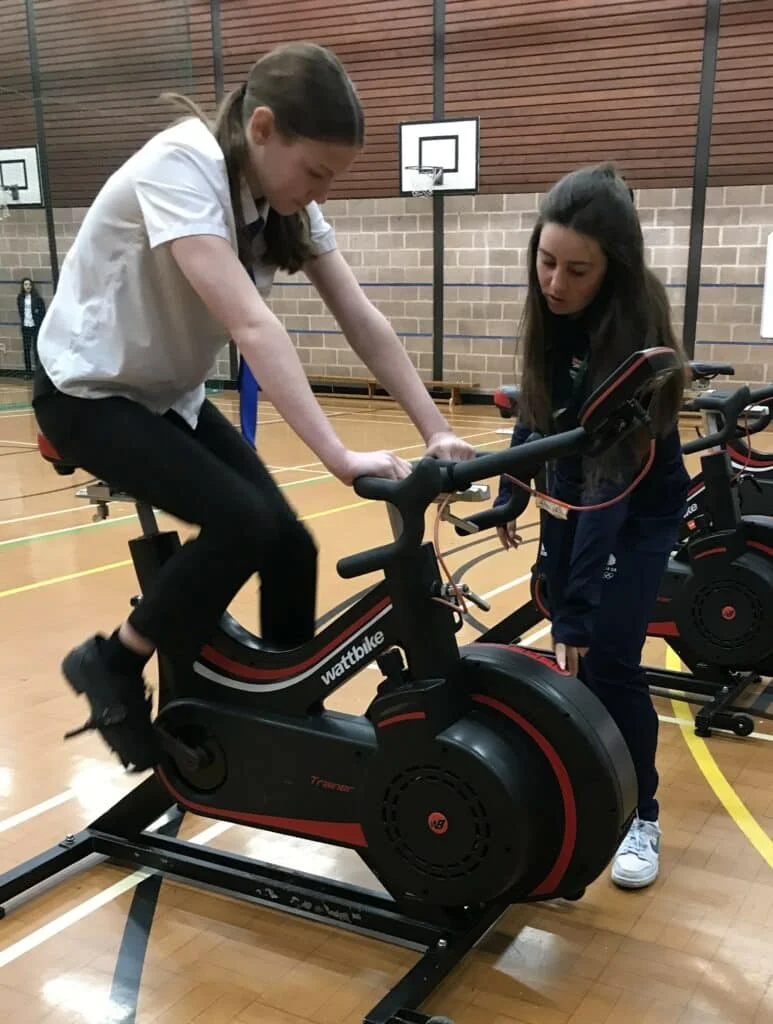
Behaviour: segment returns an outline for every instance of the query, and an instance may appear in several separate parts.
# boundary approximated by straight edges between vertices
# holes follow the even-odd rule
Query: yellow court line
[[[0,592],[0,599],[46,587],[114,569],[131,565],[131,559],[109,563],[61,576],[47,579],[5,590]]]
[[[689,707],[682,701],[672,698],[671,703],[685,742],[697,765],[709,785],[739,829],[770,867],[773,867],[773,841],[761,827],[726,778],[709,750],[705,740],[695,734]],[[677,655],[669,647],[666,654],[666,668],[673,671],[679,671],[683,667]]]
[[[31,591],[55,584],[66,582],[118,568],[125,567],[132,564],[131,558],[121,561],[109,563],[61,576],[43,580],[2,591],[0,591],[0,599]],[[370,504],[366,499],[299,517],[304,521],[317,519]]]
[[[67,581],[131,564],[131,560],[122,561],[101,566],[60,577],[40,581],[0,592],[0,599],[58,583]],[[367,501],[360,501],[300,517],[303,521],[316,519],[359,507],[371,503]],[[309,463],[293,467],[285,467],[285,470],[302,470],[320,463]],[[469,440],[492,433],[492,431],[488,430],[469,435],[465,439]],[[421,447],[420,443],[397,449],[394,451],[403,451]],[[488,446],[497,442],[485,442],[477,447]]]
[[[367,500],[363,500],[356,502],[340,506],[332,509],[324,510],[299,517],[303,521],[307,521],[325,517],[337,513],[361,507],[373,503]]]
[[[484,437],[495,432],[494,428],[485,430],[480,430],[470,434],[458,435],[462,440],[469,442],[480,437]],[[420,442],[390,449],[391,452],[395,454],[425,447],[424,442]],[[323,465],[318,461],[287,467],[283,467],[285,471],[310,469]],[[491,445],[497,443],[496,439],[492,441],[480,443],[477,447],[486,447]],[[351,422],[359,426],[359,421],[353,421]]]

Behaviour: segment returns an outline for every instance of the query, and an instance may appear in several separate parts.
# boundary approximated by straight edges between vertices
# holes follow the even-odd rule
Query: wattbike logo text
[[[361,644],[354,645],[348,649],[334,665],[322,675],[323,685],[329,686],[384,643],[385,638],[383,632],[379,630],[370,636],[366,637]]]

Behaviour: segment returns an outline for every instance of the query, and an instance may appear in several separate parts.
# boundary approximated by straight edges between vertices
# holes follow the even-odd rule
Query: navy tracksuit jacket
[[[545,580],[554,641],[590,649],[582,661],[579,675],[604,704],[625,737],[637,772],[639,787],[639,816],[646,820],[658,819],[658,806],[655,796],[658,780],[655,764],[658,722],[641,666],[641,655],[649,619],[657,597],[660,580],[675,543],[687,496],[689,478],[684,466],[677,428],[656,443],[655,459],[647,475],[626,499],[600,511],[570,512],[566,521],[541,512],[539,568]],[[554,408],[578,408],[585,397],[583,364],[590,343],[580,321],[561,319],[554,354],[552,392]],[[598,504],[620,493],[635,476],[602,486],[590,496],[583,494],[582,457],[568,457],[548,465],[548,494],[575,505]],[[514,429],[511,445],[524,443],[531,430],[519,423]],[[503,477],[495,505],[507,502],[513,485]]]

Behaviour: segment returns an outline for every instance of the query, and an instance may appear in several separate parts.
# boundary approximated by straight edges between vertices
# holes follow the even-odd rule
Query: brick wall
[[[760,337],[762,289],[768,235],[773,231],[773,185],[709,188],[702,263],[698,329],[695,337],[703,343],[695,349],[698,357],[731,362],[736,366],[739,381],[754,384],[773,381],[773,343]]]
[[[537,193],[447,198],[445,226],[445,343],[444,378],[491,389],[515,374],[515,334],[524,296],[526,243],[537,212]],[[773,185],[709,188],[705,223],[696,357],[733,362],[738,380],[756,384],[773,380],[773,344],[761,340],[759,332],[766,238],[773,227]],[[392,323],[425,379],[430,379],[432,368],[432,221],[430,200],[419,197],[331,201],[324,210],[336,229],[339,244],[368,295]],[[368,375],[303,277],[279,275],[270,304],[293,336],[304,365],[314,374],[359,377]],[[22,367],[15,303],[18,279],[27,272],[42,280],[45,299],[52,294],[43,211],[18,211],[0,225],[0,345],[0,368]],[[689,237],[690,189],[641,189],[636,198],[645,234],[648,260],[667,286],[677,330],[681,330]],[[55,215],[60,261],[64,256],[84,211],[56,210]],[[228,357],[223,352],[217,374],[228,377]]]
[[[22,370],[23,359],[16,300],[22,278],[28,276],[34,279],[48,307],[52,294],[52,278],[45,215],[43,210],[11,210],[10,217],[0,222],[0,370]],[[73,239],[85,211],[76,209],[55,209],[54,214],[60,265]]]

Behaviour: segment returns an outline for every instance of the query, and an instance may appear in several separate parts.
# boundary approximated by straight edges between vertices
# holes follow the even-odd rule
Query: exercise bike
[[[724,446],[730,457],[732,469],[737,476],[737,485],[741,514],[746,515],[760,515],[773,516],[773,453],[758,450],[749,444],[749,435],[759,432],[768,425],[771,415],[771,401],[766,399],[753,404],[746,412],[745,420],[736,436],[729,437]],[[685,403],[685,411],[702,411],[707,433],[716,434],[722,431],[722,419],[719,408],[702,402],[704,397],[726,398],[730,392],[712,389],[704,391]],[[692,478],[685,522],[703,515],[706,493],[702,473]],[[734,375],[734,368],[726,364],[694,363],[693,378],[704,385],[719,375]]]
[[[444,506],[481,480],[572,452],[595,455],[647,420],[639,398],[643,390],[677,369],[670,349],[650,349],[631,356],[584,405],[577,429],[455,465],[424,458],[403,482],[363,477],[354,483],[359,496],[387,503],[393,515],[394,541],[340,560],[337,571],[346,580],[379,571],[384,577],[304,646],[294,650],[271,649],[227,615],[193,665],[180,663],[173,650],[159,651],[159,701],[155,725],[163,752],[155,771],[95,822],[42,855],[0,876],[0,907],[93,853],[317,920],[418,948],[424,955],[365,1018],[365,1024],[430,1020],[416,1009],[512,903],[579,897],[609,863],[630,825],[638,799],[635,774],[626,746],[610,716],[584,685],[557,667],[554,659],[521,647],[479,643],[457,646],[463,603],[476,595],[442,579],[434,546],[423,541],[426,510],[439,498]],[[386,891],[385,895],[162,836],[155,826],[184,811],[354,850]],[[152,509],[137,503],[144,534],[129,544],[142,591],[180,544],[176,531],[159,532]],[[363,716],[327,710],[327,698],[374,661],[382,674],[376,693]],[[40,450],[62,473],[73,471],[41,437]],[[92,499],[98,503],[124,497],[102,482]]]
[[[751,448],[748,444],[748,435],[764,429],[770,421],[771,411],[768,402],[762,402],[747,410],[742,432],[727,439],[725,447],[731,458],[731,466],[738,475],[736,481],[742,515],[773,515],[773,455]],[[702,411],[707,434],[715,435],[722,432],[721,417],[717,408],[701,403],[704,397],[727,397],[731,392],[706,389],[706,385],[718,376],[733,376],[736,372],[730,364],[701,361],[692,361],[688,364],[692,379],[700,390],[695,395],[686,398],[682,408],[686,412]],[[706,493],[702,472],[692,478],[689,490],[689,499],[680,536],[685,539],[693,528],[690,522],[703,518]],[[520,388],[516,385],[504,385],[495,391],[493,399],[502,419],[518,416]],[[534,483],[538,490],[544,490],[545,479],[543,471]]]
[[[746,688],[773,674],[773,518],[741,514],[737,471],[725,447],[740,436],[764,430],[769,423],[773,385],[752,392],[745,386],[730,394],[707,393],[693,399],[693,408],[709,413],[719,429],[682,446],[685,454],[706,451],[701,460],[701,501],[690,497],[682,533],[667,566],[646,635],[663,639],[688,668],[688,673],[646,667],[650,691],[661,696],[684,695],[698,697],[701,706],[695,716],[695,734],[710,737],[713,727],[732,731],[739,736],[748,736],[754,729],[753,717],[736,706]],[[531,600],[480,639],[485,642],[512,642],[550,615],[550,597],[538,562],[532,570]],[[503,508],[482,513],[472,518],[483,526],[516,518],[525,505],[520,491]],[[745,409],[750,406],[760,411],[747,428],[740,422]]]

